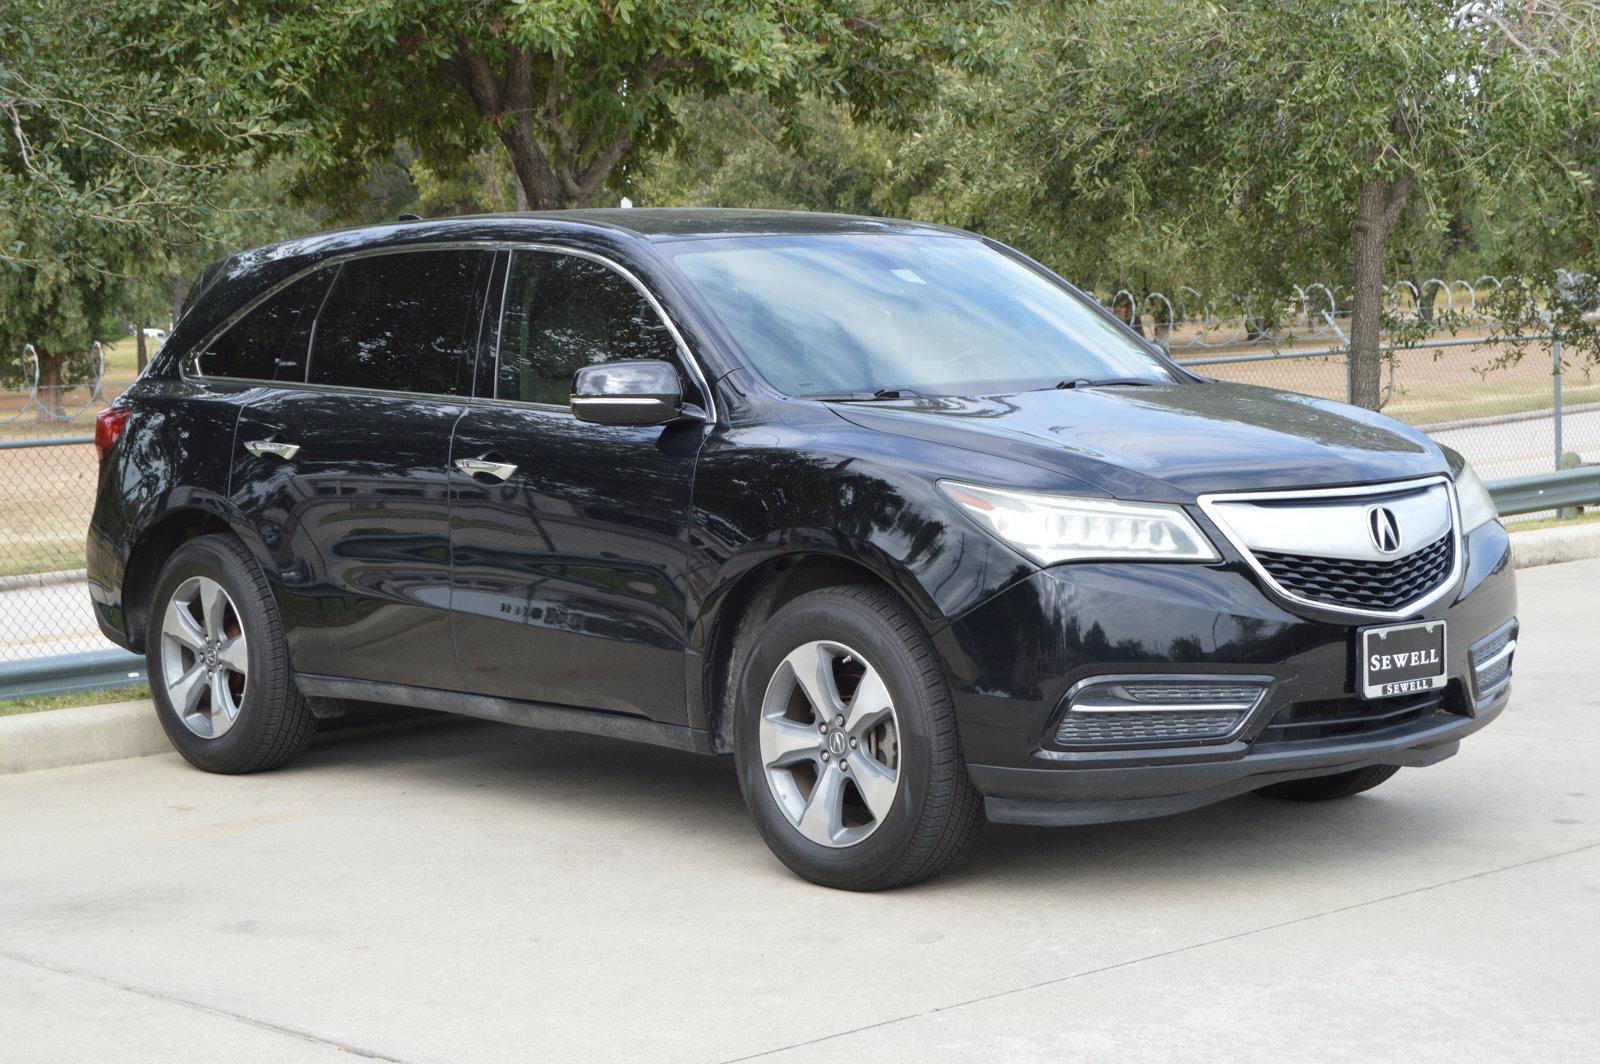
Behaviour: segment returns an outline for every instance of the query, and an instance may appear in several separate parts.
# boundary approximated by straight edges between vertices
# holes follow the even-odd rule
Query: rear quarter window
[[[278,290],[244,315],[207,344],[196,357],[195,366],[200,374],[207,377],[269,381],[304,381],[306,353],[311,321],[335,271],[330,268],[317,271]]]

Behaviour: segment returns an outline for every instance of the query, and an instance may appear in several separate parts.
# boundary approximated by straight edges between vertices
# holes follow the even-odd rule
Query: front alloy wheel
[[[782,660],[767,686],[759,728],[762,761],[770,793],[791,824],[807,839],[826,847],[845,847],[864,841],[882,824],[895,803],[899,782],[899,730],[894,705],[881,677],[860,653],[841,643],[818,640],[799,646]]]
[[[963,852],[982,823],[982,802],[967,774],[948,685],[925,628],[887,588],[848,584],[805,593],[777,608],[760,626],[749,625],[734,650],[733,739],[741,789],[764,840],[789,869],[816,883],[852,890],[875,890],[918,882],[940,872]]]

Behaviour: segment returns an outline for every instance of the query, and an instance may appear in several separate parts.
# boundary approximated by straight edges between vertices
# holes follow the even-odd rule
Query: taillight
[[[132,415],[131,408],[113,406],[102,411],[96,416],[94,440],[98,458],[103,461],[109,453],[124,430]]]

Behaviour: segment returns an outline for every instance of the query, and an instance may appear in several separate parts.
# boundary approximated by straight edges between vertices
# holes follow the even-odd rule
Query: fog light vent
[[[1225,680],[1167,679],[1152,677],[1107,679],[1083,683],[1074,688],[1055,734],[1056,745],[1072,747],[1127,745],[1224,740],[1236,732],[1264,696],[1269,681],[1243,682],[1230,678]]]
[[[1513,621],[1471,648],[1470,653],[1473,669],[1474,685],[1479,701],[1494,693],[1510,679],[1513,655],[1516,648],[1517,624]]]

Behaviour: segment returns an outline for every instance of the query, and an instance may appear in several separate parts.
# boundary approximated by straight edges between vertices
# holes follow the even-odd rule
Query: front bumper
[[[1356,630],[1365,624],[1301,612],[1269,596],[1238,557],[1214,565],[1082,564],[1042,569],[959,618],[935,636],[951,680],[969,770],[993,821],[1036,824],[1077,824],[1142,818],[1179,812],[1287,779],[1330,774],[1378,764],[1427,766],[1454,754],[1461,739],[1487,724],[1506,706],[1509,683],[1479,693],[1472,681],[1471,647],[1489,639],[1516,615],[1508,535],[1493,521],[1465,539],[1466,568],[1457,591],[1422,615],[1448,622],[1448,686],[1416,699],[1361,700],[1357,692]],[[1269,692],[1239,731],[1224,741],[1189,741],[1102,749],[1064,748],[1054,741],[1064,698],[1076,683],[1109,674],[1170,675],[1271,678]],[[1292,723],[1320,714],[1340,725],[1327,728]]]

